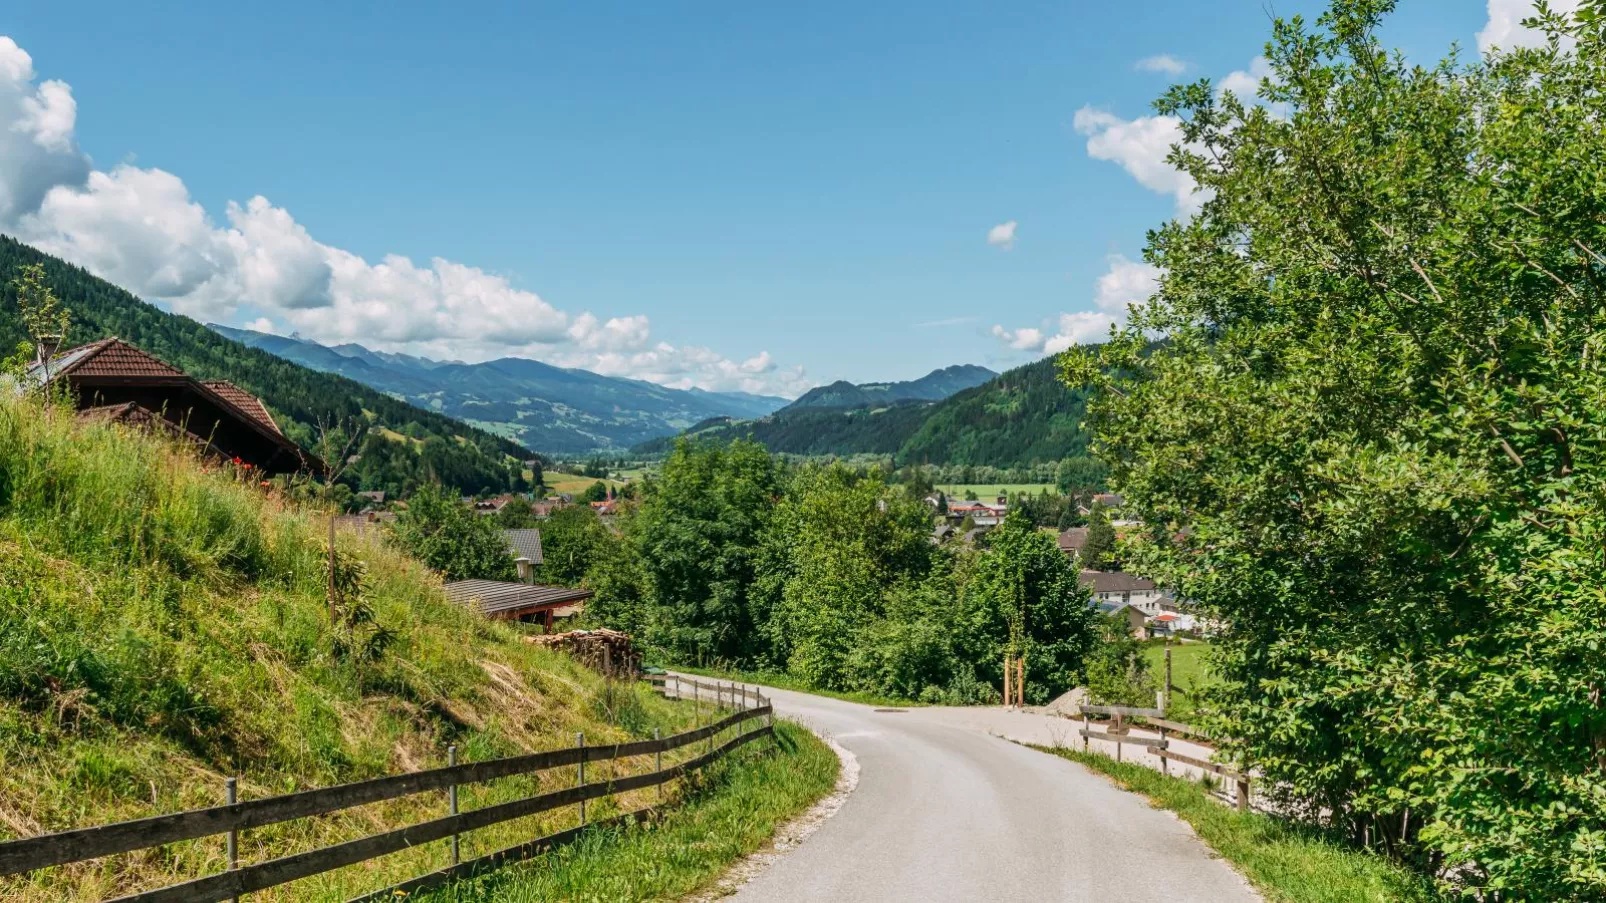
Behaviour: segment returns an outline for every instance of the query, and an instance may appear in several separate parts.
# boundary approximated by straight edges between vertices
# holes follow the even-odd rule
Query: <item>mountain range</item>
[[[937,401],[911,400],[846,408],[794,404],[767,416],[752,419],[720,418],[699,423],[682,435],[715,441],[750,438],[775,452],[817,456],[877,455],[890,457],[898,464],[961,464],[1012,467],[1087,455],[1088,435],[1082,428],[1087,393],[1066,388],[1058,379],[1054,358],[1050,357],[1003,373]],[[674,438],[641,444],[634,450],[643,455],[662,454],[672,446]]]
[[[897,382],[855,384],[845,381],[839,381],[810,390],[782,410],[793,411],[808,408],[851,408],[882,405],[908,401],[937,401],[986,382],[999,374],[984,367],[973,365],[956,365],[934,371],[916,380]]]
[[[622,450],[647,440],[675,433],[706,418],[725,416],[748,418],[766,415],[788,404],[784,398],[735,393],[672,389],[644,381],[600,375],[583,369],[564,368],[524,358],[504,358],[472,364],[375,351],[356,344],[327,346],[298,337],[285,337],[212,324],[207,325],[222,336],[316,370],[343,375],[406,402],[447,415],[549,455],[583,455]]]

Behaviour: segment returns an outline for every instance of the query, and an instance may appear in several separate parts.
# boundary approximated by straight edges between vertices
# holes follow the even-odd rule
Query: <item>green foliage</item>
[[[499,528],[506,529],[516,529],[537,527],[542,522],[535,515],[531,504],[526,498],[516,497],[507,502],[496,514],[496,521]]]
[[[1095,624],[1087,590],[1078,583],[1076,571],[1050,534],[1038,530],[1023,516],[1013,512],[988,537],[988,550],[980,555],[973,574],[963,586],[954,642],[962,659],[973,666],[984,682],[1001,685],[1003,655],[1025,655],[1028,672],[1026,697],[1028,704],[1044,704],[1076,685],[1084,671],[1084,660],[1096,643]]]
[[[597,563],[608,555],[609,547],[618,542],[602,524],[597,514],[589,506],[576,505],[558,508],[544,521],[540,522],[543,562],[537,569],[539,582],[567,586],[579,586]]]
[[[831,689],[888,685],[876,682],[872,674],[886,675],[895,666],[880,657],[866,633],[883,620],[886,595],[893,586],[923,578],[931,569],[930,508],[905,492],[889,493],[879,474],[860,475],[839,464],[807,466],[795,474],[766,534],[764,562],[769,567],[761,600],[769,609],[765,627],[771,656],[805,681]]]
[[[1097,570],[1118,570],[1119,565],[1115,558],[1116,544],[1116,533],[1110,521],[1108,512],[1102,504],[1094,504],[1088,518],[1086,542],[1078,554],[1078,565],[1083,568]]]
[[[663,466],[661,476],[644,482],[640,506],[619,516],[619,539],[605,542],[585,573],[584,584],[597,594],[588,607],[588,619],[628,631],[670,661],[773,674],[803,686],[872,698],[964,704],[996,700],[1003,652],[1012,641],[1029,655],[1029,699],[1042,703],[1075,684],[1094,634],[1085,591],[1051,535],[1037,531],[1026,517],[1016,517],[998,532],[996,549],[980,554],[937,547],[932,541],[933,514],[921,495],[887,482],[881,470],[859,471],[836,462],[785,468],[757,444],[738,442],[728,447],[682,442]]]
[[[1065,458],[1059,463],[1055,477],[1056,486],[1063,493],[1079,496],[1102,491],[1108,478],[1108,467],[1094,458],[1082,456]]]
[[[1543,14],[1551,45],[1423,69],[1384,52],[1372,34],[1392,2],[1343,0],[1312,29],[1299,20],[1277,21],[1260,105],[1220,96],[1206,82],[1173,88],[1158,108],[1184,120],[1176,159],[1210,195],[1198,217],[1151,232],[1147,259],[1166,273],[1159,294],[1101,354],[1070,354],[1063,369],[1076,384],[1122,384],[1091,407],[1099,448],[1132,510],[1157,529],[1136,551],[1146,572],[1164,578],[1228,627],[1217,646],[1216,730],[1232,755],[1263,770],[1289,806],[1413,862],[1467,898],[1558,901],[1606,898],[1606,591],[1606,347],[1606,43],[1599,18],[1583,24]],[[1182,548],[1167,539],[1174,526],[1191,528]],[[1141,351],[1155,333],[1167,341],[1146,358]]]
[[[605,501],[608,497],[609,493],[607,484],[602,481],[598,480],[587,487],[576,499],[578,503],[584,505],[594,502]]]
[[[512,556],[494,519],[481,516],[437,485],[427,484],[414,494],[394,525],[394,536],[399,545],[415,558],[441,573],[445,580],[479,579],[512,580],[516,575]]]
[[[1133,637],[1126,618],[1123,614],[1110,614],[1097,617],[1100,641],[1088,659],[1086,667],[1087,686],[1091,697],[1097,704],[1140,706],[1145,707],[1154,705],[1159,684],[1153,674],[1142,642]]]
[[[755,560],[761,534],[780,493],[779,468],[761,446],[739,441],[726,447],[680,443],[664,464],[660,478],[647,484],[634,521],[634,546],[638,551],[660,615],[653,620],[652,642],[680,659],[738,661],[756,654],[757,631],[748,596],[756,578]]]
[[[46,279],[43,266],[36,263],[19,266],[10,287],[16,299],[26,339],[35,345],[54,340],[58,345],[66,341],[70,319],[70,311],[62,307]]]

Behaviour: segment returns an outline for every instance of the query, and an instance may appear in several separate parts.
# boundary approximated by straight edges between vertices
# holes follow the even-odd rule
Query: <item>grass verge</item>
[[[430,903],[569,901],[578,900],[632,901],[677,899],[712,884],[736,860],[762,847],[778,828],[832,789],[840,764],[834,753],[820,740],[796,724],[777,721],[775,746],[759,741],[709,768],[680,804],[655,823],[635,828],[594,831],[569,847],[417,897]]]
[[[1122,788],[1146,796],[1154,806],[1174,812],[1195,829],[1199,837],[1236,867],[1270,902],[1287,903],[1435,903],[1442,900],[1425,878],[1379,856],[1345,846],[1312,830],[1260,813],[1241,813],[1212,799],[1200,783],[1163,775],[1144,766],[1117,762],[1103,755],[1069,749],[1034,746],[1038,750],[1074,761],[1109,776]]]
[[[662,666],[686,674],[701,676],[723,681],[762,685],[778,689],[802,692],[877,707],[916,707],[926,705],[922,702],[862,692],[829,690],[815,687],[784,673],[761,671],[732,671],[676,665]]]

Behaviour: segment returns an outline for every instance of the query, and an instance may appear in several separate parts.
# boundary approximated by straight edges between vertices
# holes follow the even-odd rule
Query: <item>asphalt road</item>
[[[777,712],[833,739],[858,759],[858,785],[835,815],[739,890],[733,899],[742,903],[887,903],[891,901],[1100,901],[1186,903],[1235,903],[1260,899],[1238,875],[1209,852],[1184,822],[1074,763],[1018,745],[992,733],[1040,737],[1050,720],[1031,715],[972,709],[911,709],[895,713],[808,694],[771,690]],[[1061,721],[1067,733],[1077,726]]]

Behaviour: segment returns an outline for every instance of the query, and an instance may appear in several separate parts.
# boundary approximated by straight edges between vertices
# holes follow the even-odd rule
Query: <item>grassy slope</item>
[[[79,426],[69,412],[0,397],[0,762],[0,839],[219,803],[225,775],[238,775],[244,799],[443,764],[451,742],[468,761],[572,744],[579,730],[594,744],[686,729],[693,714],[636,686],[610,688],[566,658],[525,645],[511,628],[486,621],[444,601],[436,578],[419,565],[370,540],[343,534],[338,543],[368,567],[376,619],[396,635],[384,658],[367,665],[334,659],[325,602],[321,523],[223,472],[205,473],[187,453],[151,436],[114,425]],[[0,879],[0,898],[19,901],[100,899],[216,869],[222,863],[222,837],[42,871],[28,880]],[[247,863],[442,814],[438,793],[309,821],[251,831],[241,841]],[[252,899],[337,899],[440,866],[447,853],[440,842]],[[478,832],[465,845],[468,856],[569,825],[574,814],[563,811]],[[465,790],[463,805],[471,809],[535,790],[536,778],[517,778]],[[554,787],[572,776],[551,774],[541,782]],[[651,803],[644,791],[621,806]]]
[[[1271,903],[1426,903],[1439,900],[1427,881],[1378,856],[1343,846],[1314,833],[1262,814],[1238,812],[1212,799],[1201,784],[1163,775],[1139,764],[1118,763],[1103,754],[1037,747],[1043,751],[1070,759],[1113,778],[1122,788],[1146,795],[1154,806],[1172,811],[1193,827],[1201,839],[1236,867]]]
[[[710,769],[684,806],[648,828],[597,832],[571,847],[422,898],[430,903],[497,901],[501,903],[589,900],[616,902],[675,899],[711,884],[730,862],[763,846],[774,830],[831,789],[837,777],[840,762],[827,746],[799,726],[777,722],[779,756],[763,740]]]

